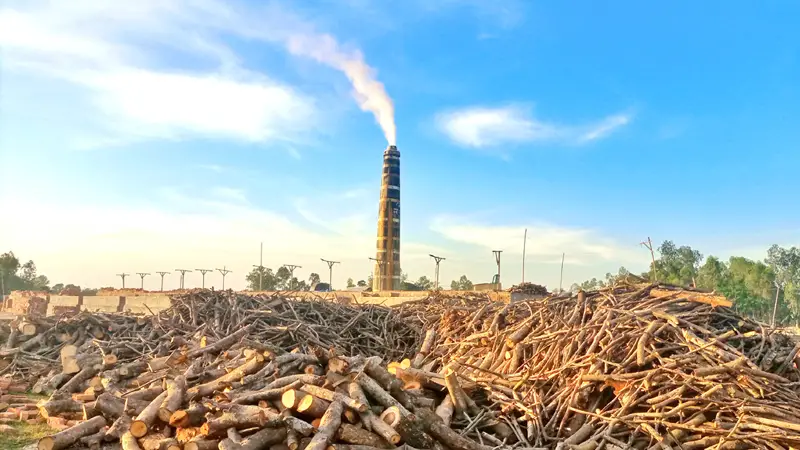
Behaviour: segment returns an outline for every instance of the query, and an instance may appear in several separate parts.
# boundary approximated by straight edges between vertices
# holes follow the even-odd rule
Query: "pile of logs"
[[[519,293],[527,295],[538,295],[545,296],[549,295],[548,289],[544,286],[528,282],[523,282],[508,289],[509,292],[515,293]]]
[[[734,312],[724,297],[661,285],[621,285],[600,291],[505,304],[476,299],[438,298],[432,302],[416,302],[403,305],[401,314],[425,324],[434,349],[419,363],[432,364],[431,373],[399,369],[403,376],[419,375],[423,380],[441,382],[454,372],[477,388],[454,405],[480,427],[480,418],[487,414],[480,404],[492,404],[497,418],[525,430],[524,437],[530,445],[552,448],[608,449],[797,448],[800,443],[800,372],[797,367],[800,344]],[[478,407],[470,403],[470,397],[478,401]]]
[[[86,313],[61,321],[19,319],[4,332],[8,348],[0,351],[0,361],[7,361],[6,372],[33,385],[32,390],[51,395],[38,405],[40,415],[63,430],[39,441],[39,449],[105,449],[116,444],[124,450],[372,450],[381,448],[490,450],[699,449],[783,449],[800,447],[800,372],[795,364],[800,348],[788,337],[736,314],[721,296],[661,285],[623,283],[605,290],[507,303],[491,301],[484,295],[436,296],[390,308],[199,291],[173,297],[173,308],[149,317]],[[26,337],[26,322],[37,331]]]
[[[414,352],[420,337],[419,329],[396,318],[391,308],[379,306],[349,306],[330,302],[289,299],[278,295],[248,295],[198,290],[172,297],[172,307],[155,315],[147,316],[113,313],[84,312],[69,318],[50,317],[44,318],[25,317],[11,322],[0,323],[0,375],[8,374],[27,379],[38,378],[60,363],[65,348],[92,361],[114,356],[121,363],[137,360],[145,356],[165,356],[190,341],[202,339],[204,345],[235,333],[278,350],[289,350],[299,346],[304,351],[312,347],[333,348],[345,355],[379,356],[398,359]]]

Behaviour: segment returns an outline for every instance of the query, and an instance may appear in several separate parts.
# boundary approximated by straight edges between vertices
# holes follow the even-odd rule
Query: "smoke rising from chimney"
[[[396,128],[394,120],[394,106],[382,83],[376,79],[376,71],[365,62],[363,55],[359,50],[344,51],[334,38],[327,34],[309,34],[290,36],[287,43],[288,50],[295,55],[306,56],[343,72],[350,81],[353,88],[353,95],[362,110],[372,112],[376,120],[382,129],[389,145],[396,145]]]

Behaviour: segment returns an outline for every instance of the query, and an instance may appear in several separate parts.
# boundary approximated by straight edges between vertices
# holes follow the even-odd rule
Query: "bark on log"
[[[120,439],[121,446],[123,450],[143,450],[139,446],[136,438],[129,432],[125,432]]]
[[[139,439],[138,442],[141,450],[172,450],[176,448],[180,450],[180,447],[175,439],[167,437],[164,433],[152,433]],[[169,447],[172,446],[172,449]]]
[[[321,418],[331,403],[312,395],[305,395],[297,405],[296,410],[298,412],[314,418]]]
[[[167,380],[167,394],[158,411],[158,416],[161,421],[168,423],[173,413],[178,410],[183,405],[186,394],[186,380],[181,374],[172,380]]]
[[[96,410],[106,418],[109,422],[113,422],[123,414],[125,405],[123,401],[117,397],[109,393],[103,393],[96,399],[95,406]]]
[[[356,382],[361,386],[364,391],[380,404],[385,407],[389,407],[394,406],[398,407],[403,414],[410,414],[410,411],[406,408],[395,398],[380,386],[377,381],[366,374],[362,373],[355,377]]]
[[[474,441],[463,436],[457,432],[446,426],[442,422],[432,411],[421,409],[415,413],[422,424],[425,430],[447,447],[455,449],[456,448],[466,450],[492,450],[493,447],[482,445]]]
[[[187,394],[190,399],[196,399],[208,396],[216,391],[220,391],[245,377],[245,376],[258,371],[264,363],[264,359],[262,355],[257,355],[235,369],[228,373],[207,383],[195,386],[187,390]]]
[[[123,414],[110,426],[106,433],[104,440],[107,442],[109,442],[117,440],[121,440],[123,435],[129,430],[132,420],[130,416],[126,414]]]
[[[266,428],[244,439],[238,444],[229,439],[225,439],[220,442],[218,446],[219,450],[263,450],[268,448],[272,445],[282,442],[286,439],[286,430],[282,428],[272,429]]]
[[[53,416],[57,416],[66,413],[82,413],[82,405],[69,398],[70,399],[56,400],[52,400],[39,404],[40,415],[46,419]]]
[[[218,450],[219,440],[198,439],[196,440],[192,440],[184,444],[183,450]]]
[[[38,450],[62,450],[76,443],[80,438],[97,433],[102,428],[107,425],[104,417],[98,416],[61,432],[42,438],[38,441]]]
[[[159,386],[152,386],[152,387],[141,389],[127,394],[122,398],[129,399],[151,401],[163,393],[164,391],[163,387]]]
[[[321,386],[326,382],[326,378],[321,376],[305,374],[290,375],[279,378],[267,384],[264,389],[266,390],[283,387],[294,383],[298,381],[304,384]]]
[[[133,436],[137,438],[141,438],[147,434],[150,428],[158,417],[158,412],[160,407],[167,395],[167,392],[163,392],[157,397],[131,422],[130,431]]]
[[[430,352],[435,342],[436,333],[434,329],[427,330],[419,351],[415,357],[412,363],[412,367],[418,368],[422,366],[426,357]]]
[[[389,443],[396,445],[400,442],[401,438],[400,434],[391,426],[382,420],[379,416],[369,413],[367,419],[370,423],[371,429]]]
[[[207,353],[220,351],[232,345],[244,336],[250,331],[251,325],[247,325],[226,337],[214,343],[187,353],[187,358],[195,358]]]
[[[326,412],[321,419],[319,428],[317,433],[305,449],[306,450],[326,450],[328,445],[333,442],[334,437],[341,424],[341,418],[343,410],[343,404],[339,401],[333,401]]]
[[[303,385],[300,390],[319,398],[331,402],[340,401],[343,405],[356,411],[363,412],[368,410],[369,406],[366,404],[355,400],[344,394],[313,385]]]
[[[415,447],[426,449],[432,449],[436,446],[436,442],[431,435],[426,432],[422,423],[413,415],[407,415],[399,417],[394,428],[401,437],[404,442]],[[452,447],[456,449],[461,447]],[[384,417],[380,418],[385,421]]]
[[[252,404],[257,403],[262,400],[276,400],[282,398],[282,396],[286,391],[297,389],[303,385],[302,380],[297,380],[285,386],[269,389],[264,389],[252,392],[243,392],[236,395],[231,402],[238,404]]]
[[[89,435],[83,437],[78,440],[83,445],[87,447],[91,450],[96,450],[100,448],[105,436],[106,430],[107,432],[107,427],[103,427],[96,433]]]
[[[97,405],[96,400],[92,402],[84,403],[81,405],[82,409],[82,420],[88,420],[94,417],[101,415],[100,411],[97,409]]]
[[[226,411],[219,417],[210,419],[201,426],[201,434],[215,438],[223,437],[228,429],[232,428],[237,429],[259,428],[264,426],[268,419],[264,410],[256,406],[247,406]]]
[[[93,366],[82,369],[77,373],[68,381],[53,393],[58,395],[75,393],[82,390],[81,386],[100,372],[100,368],[98,367]]]
[[[453,416],[454,411],[454,407],[451,396],[447,395],[442,401],[435,409],[435,413],[442,421],[444,425],[449,427]]]
[[[382,448],[386,449],[394,447],[380,437],[376,434],[362,428],[349,424],[342,423],[340,426],[336,435],[337,440],[345,443],[358,445],[369,446],[376,448]]]
[[[205,419],[205,415],[208,411],[208,408],[202,403],[193,403],[187,409],[179,410],[174,413],[170,416],[169,423],[170,426],[178,428],[195,427],[202,425]]]

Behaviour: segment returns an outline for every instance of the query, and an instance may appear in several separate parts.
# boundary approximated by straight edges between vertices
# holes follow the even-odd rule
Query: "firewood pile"
[[[508,289],[509,292],[515,293],[519,293],[527,295],[540,295],[545,296],[549,295],[548,289],[544,286],[528,282],[524,282],[514,286]]]
[[[527,445],[550,448],[610,449],[797,448],[800,443],[800,372],[796,366],[799,347],[786,336],[768,331],[763,325],[737,315],[724,297],[661,285],[623,285],[599,291],[506,304],[477,299],[446,299],[402,305],[403,314],[423,322],[435,340],[423,363],[435,361],[432,372],[419,375],[440,381],[453,371],[477,388],[467,397],[455,400],[456,410],[480,429],[487,410],[479,406],[493,404],[494,418],[504,420]],[[404,377],[418,373],[413,369],[405,369]]]
[[[63,431],[41,439],[39,449],[208,450],[308,449],[343,450],[405,449],[527,450],[550,449],[782,449],[800,446],[800,373],[794,363],[799,349],[786,335],[770,332],[760,324],[737,315],[724,297],[662,285],[620,285],[606,290],[509,303],[489,301],[486,295],[466,293],[459,298],[436,296],[391,308],[201,291],[173,297],[172,308],[152,316],[86,313],[61,321],[20,319],[5,329],[6,348],[0,351],[1,371],[51,397],[38,404],[40,418]],[[42,334],[39,343],[20,348]]]

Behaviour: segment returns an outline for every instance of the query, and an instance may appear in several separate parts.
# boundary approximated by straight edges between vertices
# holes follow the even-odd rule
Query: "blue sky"
[[[446,256],[441,273],[445,284],[464,273],[475,282],[488,282],[495,269],[491,249],[502,249],[505,283],[520,281],[523,229],[528,228],[527,278],[557,288],[561,252],[566,252],[565,285],[625,267],[644,271],[650,256],[638,243],[647,237],[691,245],[707,254],[763,257],[769,244],[800,245],[796,201],[799,186],[792,169],[798,164],[796,117],[800,116],[799,6],[793,2],[616,3],[452,0],[257,2],[211,0],[119,1],[0,1],[0,199],[13,218],[0,220],[0,244],[37,264],[53,281],[96,286],[117,285],[114,273],[228,266],[234,270],[227,285],[244,287],[243,275],[258,261],[259,242],[264,241],[265,265],[300,264],[297,275],[326,271],[320,257],[343,261],[335,270],[334,283],[367,278],[374,249],[381,158],[393,125],[402,158],[402,267],[413,279],[433,272],[429,252]]]

